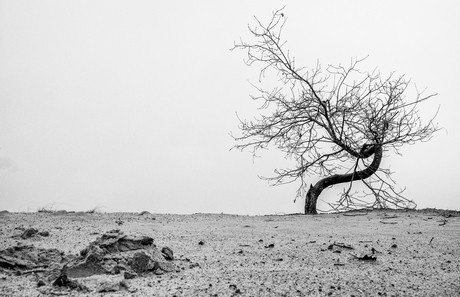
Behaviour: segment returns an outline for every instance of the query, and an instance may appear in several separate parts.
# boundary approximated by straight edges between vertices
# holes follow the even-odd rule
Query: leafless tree
[[[251,98],[261,101],[261,115],[249,121],[240,119],[241,135],[232,137],[238,142],[234,148],[242,150],[250,148],[254,155],[260,150],[273,146],[285,153],[287,158],[295,160],[295,168],[276,169],[274,177],[264,177],[275,186],[300,180],[301,184],[295,197],[306,197],[305,206],[305,214],[317,214],[317,199],[324,189],[339,183],[350,183],[337,202],[328,204],[336,211],[359,208],[414,208],[416,204],[401,195],[403,191],[396,189],[390,169],[380,166],[385,151],[392,151],[400,155],[399,149],[404,145],[413,144],[420,141],[428,141],[439,128],[434,122],[437,112],[426,124],[422,123],[418,110],[419,104],[437,94],[423,96],[423,92],[417,92],[412,100],[406,100],[405,92],[410,82],[403,76],[397,76],[393,73],[384,79],[378,71],[362,72],[358,67],[363,60],[353,59],[349,66],[328,66],[324,72],[319,63],[313,68],[299,67],[295,65],[295,59],[285,47],[287,43],[280,36],[287,19],[281,10],[274,12],[268,25],[264,25],[256,18],[257,26],[249,29],[255,39],[254,43],[248,43],[241,40],[235,44],[233,49],[241,49],[247,51],[247,57],[245,61],[248,66],[261,65],[259,81],[263,81],[268,73],[274,73],[277,80],[275,86],[268,89],[256,87],[258,95]],[[351,192],[354,181],[361,181],[366,187],[361,196]],[[308,183],[307,178],[317,175],[324,177],[313,185]],[[372,196],[371,203],[365,196]]]

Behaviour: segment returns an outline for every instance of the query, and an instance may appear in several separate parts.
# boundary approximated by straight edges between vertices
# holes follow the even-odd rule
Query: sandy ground
[[[130,289],[106,293],[83,293],[73,290],[47,291],[37,285],[40,275],[32,273],[18,275],[7,269],[0,267],[0,296],[39,296],[57,294],[72,296],[460,296],[460,214],[456,212],[423,210],[419,211],[386,211],[356,212],[310,216],[299,215],[243,216],[220,214],[200,214],[188,215],[121,213],[100,214],[56,212],[48,213],[0,213],[0,250],[20,244],[46,248],[57,248],[67,254],[77,254],[105,232],[118,228],[126,234],[151,236],[158,247],[167,246],[173,250],[175,261],[183,267],[181,271],[157,275],[150,273],[126,281]],[[16,237],[29,227],[49,232],[49,236],[36,236],[26,239]]]

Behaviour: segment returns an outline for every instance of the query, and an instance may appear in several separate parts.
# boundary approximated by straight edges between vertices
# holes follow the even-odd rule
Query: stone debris
[[[34,228],[29,228],[25,229],[21,227],[18,227],[14,229],[22,230],[22,233],[20,234],[13,235],[12,238],[19,238],[25,240],[25,239],[34,238],[40,238],[36,235],[38,235],[42,237],[47,237],[51,234],[50,233],[49,231],[39,231],[38,229]]]
[[[89,292],[114,292],[122,289],[130,291],[126,279],[131,279],[146,273],[153,273],[158,275],[181,270],[172,262],[174,260],[173,251],[168,247],[163,247],[160,252],[154,243],[153,238],[146,236],[129,236],[118,230],[113,230],[104,234],[91,243],[85,249],[81,250],[79,256],[67,255],[56,249],[45,249],[37,248],[32,245],[20,245],[8,248],[0,251],[0,267],[14,271],[19,274],[34,272],[45,272],[49,281],[51,275],[53,287],[62,287]],[[24,231],[24,237],[37,234],[38,230],[31,228]],[[39,288],[44,287],[46,283],[40,282]],[[50,273],[49,269],[53,267],[54,271]]]
[[[32,245],[17,245],[19,246],[10,247],[0,251],[0,267],[19,272],[19,273],[37,269],[50,267],[54,263],[63,263],[69,260],[69,257],[64,255],[64,253],[56,249],[47,249],[37,248]]]
[[[80,252],[80,257],[68,264],[66,272],[69,277],[74,278],[88,277],[94,275],[118,273],[122,271],[129,271],[127,275],[141,274],[147,272],[162,273],[167,272],[171,272],[176,270],[174,263],[168,262],[169,260],[158,250],[153,242],[153,238],[145,236],[137,237],[133,237],[125,235],[120,230],[113,230],[104,234],[93,242],[86,248]]]
[[[355,259],[362,261],[376,261],[377,259],[377,257],[375,256],[364,254],[366,255],[360,256],[353,255]]]

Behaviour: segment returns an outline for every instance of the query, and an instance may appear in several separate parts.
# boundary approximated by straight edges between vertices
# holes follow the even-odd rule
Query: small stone
[[[155,262],[153,269],[155,274],[162,274],[166,272],[172,272],[177,270],[177,268],[173,263],[169,262]]]
[[[37,233],[39,234],[39,235],[43,237],[47,237],[51,234],[47,231],[42,231]]]
[[[109,280],[101,282],[98,286],[97,291],[98,292],[114,292],[119,291],[121,286],[121,282],[115,279],[116,280]]]
[[[26,239],[31,237],[38,233],[38,230],[33,228],[29,228],[24,231],[20,237],[23,239]]]
[[[129,268],[122,264],[117,264],[110,270],[111,274],[119,274],[123,271],[125,271],[129,270]]]
[[[142,252],[138,252],[134,254],[132,259],[131,268],[137,273],[141,273],[147,271],[149,266],[150,258],[146,253]]]
[[[162,248],[161,252],[163,256],[166,260],[170,261],[174,260],[173,252],[170,248],[165,246],[165,247]]]
[[[124,272],[124,278],[127,279],[132,279],[138,276],[137,273],[136,273],[128,270]]]
[[[37,283],[37,287],[41,287],[46,285],[46,284],[43,280],[39,280]]]
[[[137,291],[134,288],[134,290],[130,288],[128,282],[126,280],[122,280],[119,284],[120,285],[120,289],[125,289],[132,293],[133,292]]]
[[[376,261],[377,257],[375,256],[367,255],[365,255],[361,257],[357,257],[356,259],[364,261]]]
[[[65,273],[64,271],[53,283],[53,286],[63,287],[67,287],[73,289],[81,290],[84,291],[88,291],[88,289],[86,286],[82,285],[76,281],[74,280],[69,279]]]

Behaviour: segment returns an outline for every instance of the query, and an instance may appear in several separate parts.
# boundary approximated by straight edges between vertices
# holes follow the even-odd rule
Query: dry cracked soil
[[[460,296],[460,212],[426,209],[414,211],[378,210],[316,215],[312,216],[294,215],[246,216],[221,214],[201,214],[185,215],[141,213],[92,213],[59,211],[32,213],[18,213],[0,212],[0,296],[242,296]],[[127,260],[123,269],[101,270],[99,274],[77,276],[71,286],[62,279],[64,268],[83,255],[81,251],[102,238],[108,232],[118,232],[119,237],[112,237],[112,244],[121,238],[153,239],[152,248],[162,249],[162,254],[173,269],[162,270],[143,253],[146,266],[135,273],[131,269],[134,260]],[[25,251],[32,249],[59,251],[59,256],[47,262],[38,256],[31,260],[13,252],[20,250]],[[26,261],[35,260],[36,266],[24,265]],[[113,255],[110,261],[114,263],[122,256]],[[60,274],[62,280],[56,281]]]

